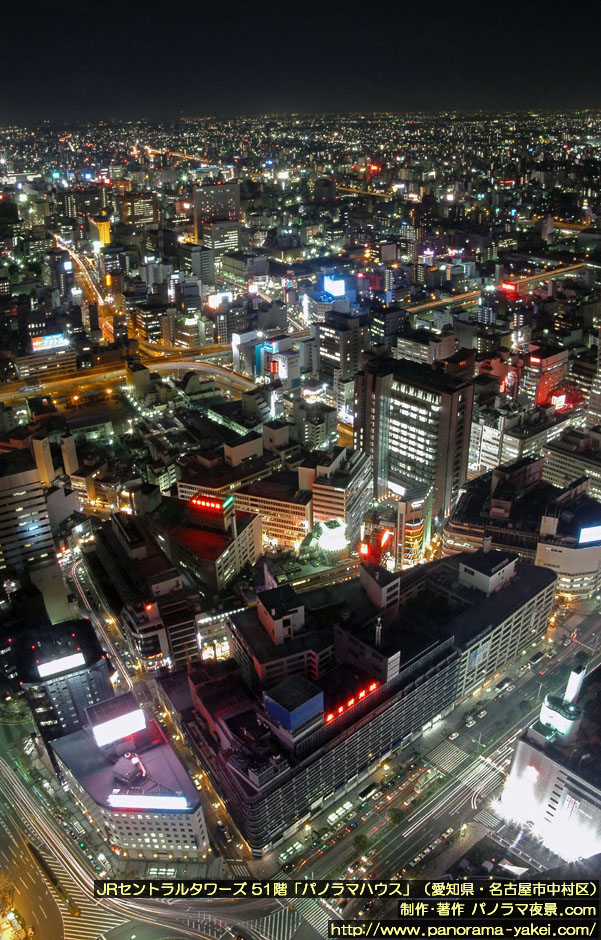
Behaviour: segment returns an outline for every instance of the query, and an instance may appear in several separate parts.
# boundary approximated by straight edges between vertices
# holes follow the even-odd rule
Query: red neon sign
[[[506,292],[513,293],[517,292],[517,284],[510,282],[502,282],[500,285],[500,289]]]
[[[360,554],[365,556],[369,554],[369,545],[366,543],[361,543],[359,548]]]
[[[388,542],[392,538],[393,534],[392,530],[386,529],[382,535],[380,545],[382,549]]]
[[[368,694],[376,690],[379,684],[377,681],[372,681],[366,689],[363,689],[358,692],[356,696],[350,698],[345,705],[338,706],[336,710],[326,714],[325,719],[325,723],[330,723],[338,716],[342,714],[347,710],[353,707],[357,702],[365,699]]]
[[[222,510],[222,503],[214,500],[203,499],[194,497],[190,500],[191,504],[195,506],[200,506],[206,508]]]
[[[540,364],[541,361],[540,358],[535,357],[531,356],[530,359],[530,361],[531,363]]]

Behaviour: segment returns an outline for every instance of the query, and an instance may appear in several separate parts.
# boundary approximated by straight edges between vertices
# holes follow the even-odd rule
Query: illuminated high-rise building
[[[56,558],[50,523],[39,472],[29,453],[21,450],[0,455],[0,569],[11,567],[17,570],[27,569],[48,563]]]
[[[372,455],[375,495],[379,499],[385,498],[389,492],[408,498],[426,498],[432,492],[434,515],[443,516],[448,514],[467,475],[473,395],[473,387],[470,383],[451,377],[424,364],[367,354],[364,369],[358,374],[356,382],[354,435],[356,447]]]
[[[100,645],[89,619],[80,619],[41,627],[38,623],[34,628],[15,631],[11,639],[16,675],[33,712],[34,719],[43,737],[47,741],[78,730],[86,723],[86,708],[113,697],[114,693],[109,676],[109,663]]]
[[[202,222],[228,221],[240,221],[240,186],[237,181],[227,182],[206,183],[194,189],[194,212],[195,228],[197,232]]]
[[[144,192],[124,192],[120,198],[121,202],[121,217],[124,224],[149,224],[158,222],[158,205],[156,193]]]
[[[340,378],[344,380],[354,377],[361,367],[361,354],[370,346],[369,321],[367,317],[341,313],[331,310],[326,313],[325,322],[316,324],[320,370],[326,373],[333,374],[334,370],[340,370]]]

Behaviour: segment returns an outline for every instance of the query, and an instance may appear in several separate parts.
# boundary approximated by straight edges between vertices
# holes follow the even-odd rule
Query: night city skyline
[[[587,0],[572,12],[557,4],[405,4],[169,6],[35,2],[4,11],[0,108],[0,940],[316,940],[415,925],[414,936],[477,936],[482,906],[537,885],[536,903],[503,919],[503,936],[595,935],[597,911],[580,905],[579,922],[560,921],[574,895],[552,891],[551,881],[578,878],[597,886],[601,867],[601,80],[599,57],[589,49],[601,25],[601,8]]]
[[[226,8],[180,4],[106,4],[102,11],[63,0],[51,4],[36,0],[27,7],[30,27],[24,31],[20,8],[10,4],[3,12],[3,34],[15,38],[4,46],[4,73],[0,120],[12,122],[131,119],[161,120],[210,115],[230,117],[265,113],[458,111],[575,110],[601,108],[601,74],[597,56],[587,54],[587,42],[601,24],[599,5],[590,0],[579,4],[578,16],[565,15],[564,4],[512,0],[501,7],[470,2],[458,8],[436,1],[426,7],[379,1],[369,7],[354,0],[342,6],[308,2],[300,8],[267,2],[259,8],[235,1]]]

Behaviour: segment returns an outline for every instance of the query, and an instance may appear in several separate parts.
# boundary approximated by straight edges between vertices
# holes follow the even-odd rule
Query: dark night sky
[[[600,0],[578,0],[574,3],[536,0],[459,0],[415,2],[404,0],[349,0],[343,5],[300,0],[230,2],[165,0],[133,3],[129,0],[55,0],[51,2],[4,0],[0,14],[0,120],[155,118],[213,114],[233,115],[283,111],[399,110],[463,108],[484,110],[601,108]]]

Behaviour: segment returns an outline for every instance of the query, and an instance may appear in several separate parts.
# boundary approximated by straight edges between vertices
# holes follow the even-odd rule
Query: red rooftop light
[[[367,690],[363,689],[358,692],[357,696],[349,699],[345,705],[341,705],[337,707],[336,712],[329,712],[325,717],[325,723],[329,723],[334,720],[334,718],[342,714],[347,709],[351,708],[359,701],[364,699],[370,693],[377,689],[378,685],[378,681],[374,681],[368,686]]]

